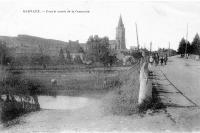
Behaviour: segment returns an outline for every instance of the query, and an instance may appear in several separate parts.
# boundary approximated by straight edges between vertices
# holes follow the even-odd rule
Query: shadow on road
[[[153,90],[152,95],[162,103],[165,108],[168,107],[184,108],[193,107],[197,107],[192,104],[186,99],[182,96],[182,93],[176,90],[171,84],[161,73],[159,74],[155,74],[153,73],[151,77],[152,77],[153,81],[152,86],[153,86]]]

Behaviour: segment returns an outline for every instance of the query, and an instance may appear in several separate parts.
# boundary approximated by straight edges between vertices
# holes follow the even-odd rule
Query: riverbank
[[[10,121],[24,114],[34,111],[38,111],[40,108],[37,97],[36,93],[37,89],[41,86],[41,83],[37,81],[27,78],[25,78],[20,75],[11,73],[8,71],[2,70],[1,68],[0,85],[0,111],[0,120],[3,124],[5,126],[10,126]]]

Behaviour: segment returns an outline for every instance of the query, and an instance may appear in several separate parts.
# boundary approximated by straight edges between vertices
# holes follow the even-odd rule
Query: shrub
[[[42,88],[42,84],[38,81],[29,79],[30,78],[22,77],[20,74],[6,73],[2,81],[0,81],[0,98],[1,98],[2,94],[6,96],[6,100],[1,99],[0,100],[1,100],[1,113],[1,121],[5,123],[5,124],[10,122],[9,121],[14,119],[19,116],[25,113],[38,110],[40,108],[36,94],[36,93],[41,86]],[[17,101],[15,98],[17,95],[21,100],[22,101]],[[32,96],[32,98],[34,102],[34,106],[30,100]]]
[[[0,83],[0,85],[2,89],[0,90],[2,95],[4,93],[14,94],[27,95],[31,95],[35,94],[37,90],[41,87],[43,87],[42,83],[37,80],[30,79],[26,77],[22,77],[21,75],[17,74],[18,75],[11,73],[9,73]]]
[[[108,94],[107,95],[103,100],[103,106],[105,113],[110,113],[116,115],[130,115],[134,114],[138,112],[137,103],[138,99],[139,87],[139,76],[138,72],[132,69],[127,72],[125,72],[118,78],[121,80],[118,80],[122,83],[120,86],[116,86],[115,85],[116,89]],[[128,77],[129,78],[124,78],[124,76]]]
[[[140,113],[144,113],[149,109],[155,111],[159,109],[165,108],[164,104],[162,103],[160,98],[158,96],[156,90],[157,89],[153,87],[152,89],[153,93],[152,91],[153,94],[151,99],[151,97],[146,98],[143,102],[144,103],[141,103],[138,107],[139,114]]]

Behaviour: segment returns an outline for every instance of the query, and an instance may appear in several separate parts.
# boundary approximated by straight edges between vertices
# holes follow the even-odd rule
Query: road
[[[167,107],[166,112],[170,118],[179,128],[179,130],[186,131],[199,131],[200,129],[200,112],[199,108],[200,104],[200,62],[189,59],[178,58],[180,57],[176,56],[169,58],[169,60],[168,65],[155,67],[152,68],[154,72],[156,85],[158,89],[157,90],[162,101]]]
[[[169,61],[168,65],[164,67],[161,67],[161,69],[170,81],[188,97],[198,105],[200,106],[200,62],[189,59],[185,59],[179,58],[176,56],[177,57],[172,57]]]

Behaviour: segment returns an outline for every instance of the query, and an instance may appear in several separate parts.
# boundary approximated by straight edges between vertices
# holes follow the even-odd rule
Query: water
[[[13,96],[15,99],[15,101],[11,101],[7,102],[6,98],[7,99],[6,95],[1,95],[0,108],[0,124],[1,126],[1,122],[6,123],[3,125],[10,126],[9,121],[13,120],[25,112],[29,112],[34,111],[36,110],[35,105],[30,105],[35,103],[31,99],[33,99],[33,97],[28,98],[30,99],[25,98],[23,98],[23,100],[18,96],[14,95]],[[77,109],[90,105],[90,102],[91,104],[93,100],[85,97],[80,97],[62,96],[36,96],[36,98],[35,98],[39,105],[41,109],[60,110],[72,110]],[[27,104],[26,104],[26,108],[21,101],[21,100],[26,102],[27,103],[29,103],[29,105],[27,109]],[[4,111],[1,110],[3,109]],[[2,105],[4,106],[1,106]]]
[[[81,108],[87,105],[88,105],[88,104],[90,100],[88,98],[82,97],[78,97],[62,96],[55,96],[57,97],[49,96],[38,96],[38,99],[40,106],[41,109],[49,109],[66,110],[71,110]]]

